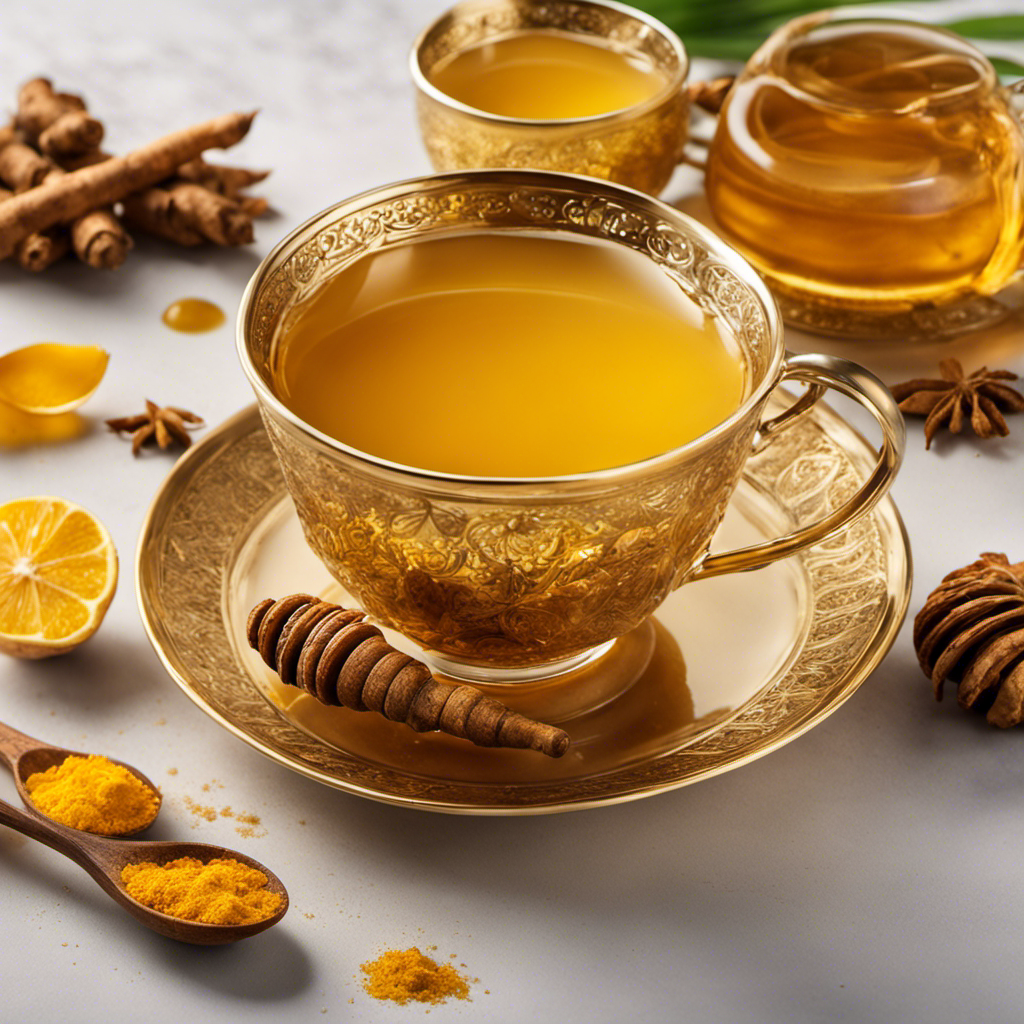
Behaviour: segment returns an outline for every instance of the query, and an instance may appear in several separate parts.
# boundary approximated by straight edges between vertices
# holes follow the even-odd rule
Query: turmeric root
[[[76,219],[71,225],[70,232],[72,246],[77,257],[89,266],[100,269],[115,269],[123,263],[134,243],[110,207],[95,209]]]
[[[19,92],[16,125],[25,134],[27,141],[38,146],[42,153],[55,159],[88,152],[97,148],[103,139],[104,131],[102,123],[90,116],[82,99],[72,94],[54,92],[51,82],[45,78],[36,78],[24,84]]]
[[[151,187],[128,196],[122,201],[123,218],[131,227],[182,246],[191,247],[201,245],[205,239],[194,226],[190,226],[175,203],[173,195],[167,189]]]
[[[74,219],[69,226],[71,247],[80,261],[97,269],[115,269],[122,264],[133,245],[132,240],[110,207],[93,210]],[[65,172],[47,160],[50,169],[44,181],[57,180],[64,176]],[[2,168],[4,150],[0,151],[0,172]],[[69,247],[65,244],[61,250],[61,256]],[[27,267],[27,269],[43,269],[43,267]],[[19,257],[18,262],[25,267],[24,262]]]
[[[254,239],[251,217],[235,202],[197,184],[184,182],[173,184],[169,189],[175,203],[206,240],[222,246],[234,246],[249,243]]]
[[[33,233],[17,244],[13,253],[14,260],[24,269],[33,272],[42,271],[65,255],[71,246],[66,232],[61,229],[51,229],[44,233]],[[14,196],[10,190],[0,188],[0,203]]]
[[[169,187],[153,187],[126,197],[123,206],[125,220],[134,227],[183,246],[193,246],[209,242],[222,246],[236,246],[253,241],[252,215],[244,206],[194,183],[172,183]]]
[[[46,158],[24,143],[15,140],[0,148],[0,179],[18,193],[35,187],[41,183],[53,169],[54,165]]]
[[[322,703],[378,713],[419,731],[440,731],[482,745],[536,750],[552,757],[561,757],[569,747],[569,736],[561,729],[524,717],[472,686],[446,683],[434,678],[428,666],[388,645],[378,628],[364,621],[363,612],[345,609],[303,593],[277,600],[266,599],[253,608],[247,623],[247,641],[286,684],[302,688]]]
[[[199,157],[182,165],[177,171],[177,177],[182,180],[201,185],[205,188],[233,200],[239,200],[242,191],[263,180],[271,173],[267,171],[256,171],[242,168],[211,164]]]
[[[109,205],[171,176],[178,167],[210,148],[223,148],[233,145],[246,135],[255,114],[227,115],[166,136],[123,157],[116,157],[77,170],[58,178],[50,178],[43,184],[0,204],[0,259],[9,256],[18,242],[29,235],[60,223],[66,223],[98,207]]]

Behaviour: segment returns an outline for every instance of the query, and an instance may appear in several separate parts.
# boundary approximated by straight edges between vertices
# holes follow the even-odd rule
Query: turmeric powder
[[[155,819],[160,806],[160,795],[124,767],[98,755],[85,757],[70,755],[60,764],[28,776],[25,783],[35,807],[45,815],[66,826],[101,835],[122,835],[140,831]]]
[[[239,925],[256,923],[274,915],[282,905],[283,895],[266,889],[269,879],[264,873],[232,858],[215,858],[205,863],[193,857],[184,857],[161,864],[146,862],[126,865],[122,870],[121,878],[129,895],[139,902],[158,911],[184,920],[222,925]]]
[[[469,997],[468,981],[449,964],[439,964],[416,947],[405,950],[389,950],[376,959],[362,964],[361,969],[367,976],[363,983],[365,991],[374,998],[393,1001],[402,1005],[410,1001],[441,1003],[452,997],[463,1000]]]

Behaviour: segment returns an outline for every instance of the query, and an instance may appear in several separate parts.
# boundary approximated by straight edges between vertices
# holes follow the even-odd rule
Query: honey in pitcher
[[[406,466],[471,476],[534,477],[565,475],[625,465],[674,449],[725,420],[742,402],[746,386],[744,361],[735,342],[646,257],[618,244],[535,235],[478,233],[423,240],[367,255],[336,276],[285,327],[273,383],[280,398],[308,424],[356,449]]]
[[[523,119],[562,119],[595,116],[635,106],[659,93],[667,83],[661,72],[644,56],[617,49],[600,39],[591,40],[552,30],[532,30],[482,42],[459,51],[438,64],[429,72],[432,83],[449,97],[483,112]]]
[[[735,85],[723,110],[708,162],[706,185],[709,204],[722,231],[769,277],[802,292],[859,301],[900,303],[944,300],[969,291],[992,293],[1006,282],[1021,260],[1022,138],[999,91],[990,65],[978,51],[948,32],[906,23],[825,22],[803,33],[768,41]]]

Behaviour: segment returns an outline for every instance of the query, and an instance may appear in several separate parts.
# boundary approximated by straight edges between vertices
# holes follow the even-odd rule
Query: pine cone
[[[941,700],[944,682],[948,679],[958,684],[957,697],[961,707],[987,709],[988,723],[1005,728],[1024,722],[1024,562],[1011,564],[1005,554],[983,553],[980,560],[948,574],[930,595],[914,621],[914,643],[922,669],[934,683],[936,699]]]
[[[364,621],[364,613],[325,602],[306,594],[294,594],[277,601],[267,598],[252,609],[247,624],[247,640],[284,683],[302,688],[325,705],[344,706],[359,711],[374,711],[419,731],[438,730],[480,745],[537,750],[551,757],[561,757],[570,745],[566,732],[523,716],[471,686],[445,683],[434,678],[426,665],[388,645],[379,629]]]

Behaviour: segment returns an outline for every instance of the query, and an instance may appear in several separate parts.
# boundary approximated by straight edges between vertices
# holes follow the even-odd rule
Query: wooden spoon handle
[[[0,722],[0,758],[10,770],[14,771],[14,763],[20,755],[29,750],[52,746],[18,731],[6,723]]]
[[[82,867],[108,892],[115,892],[118,888],[111,880],[104,865],[97,861],[97,857],[111,841],[77,832],[56,824],[34,811],[23,811],[0,799],[0,824],[6,825],[70,858]]]

